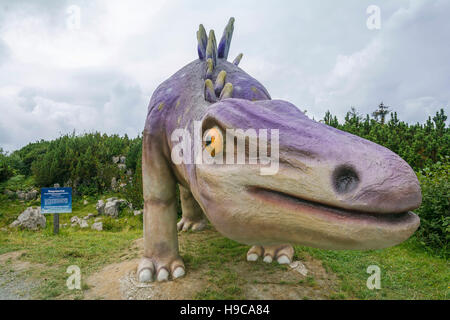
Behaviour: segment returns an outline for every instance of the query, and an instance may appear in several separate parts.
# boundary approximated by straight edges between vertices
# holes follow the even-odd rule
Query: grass
[[[31,271],[28,275],[41,280],[32,293],[35,299],[83,299],[83,292],[89,288],[83,279],[109,263],[117,262],[131,246],[134,240],[142,237],[142,216],[136,216],[128,209],[124,209],[119,219],[103,217],[104,231],[98,232],[90,229],[68,228],[61,228],[59,235],[53,235],[52,217],[47,215],[47,225],[45,229],[36,232],[15,230],[0,231],[0,254],[15,251],[24,250],[20,260],[32,262],[39,267]],[[449,299],[450,267],[447,259],[435,256],[422,249],[417,240],[413,238],[400,245],[389,249],[366,251],[332,251],[296,246],[295,260],[304,260],[310,257],[322,261],[324,267],[327,272],[336,274],[338,292],[329,292],[329,299]],[[245,299],[243,288],[249,281],[236,271],[236,265],[244,260],[248,247],[223,237],[212,230],[201,233],[188,232],[184,235],[180,250],[188,271],[193,270],[205,270],[203,274],[208,283],[208,287],[196,293],[194,299]],[[24,202],[0,198],[0,227],[4,227],[11,223],[26,207],[39,205],[38,201]],[[76,215],[80,217],[96,212],[95,207],[96,199],[87,198],[88,204],[84,206],[83,199],[75,199],[73,206],[73,214],[60,214],[60,224],[70,224],[70,217]],[[66,281],[69,275],[65,272],[70,265],[78,265],[82,272],[82,290],[67,290]],[[381,290],[369,290],[365,284],[369,275],[366,271],[369,265],[378,265],[381,270]],[[248,267],[255,272],[261,272],[268,276],[289,267],[274,263],[268,264],[258,261]],[[296,282],[281,280],[276,284],[290,288],[294,286],[307,286],[316,290],[321,290],[321,284],[312,275]],[[3,272],[11,268],[10,262],[0,267]],[[268,279],[251,280],[255,284],[264,284]],[[110,194],[102,198],[114,196]]]
[[[296,247],[297,255],[307,253],[323,262],[324,266],[336,274],[340,280],[340,288],[342,293],[349,297],[354,297],[358,299],[448,299],[450,291],[450,265],[447,259],[437,257],[423,250],[415,238],[411,238],[407,241],[394,247],[381,250],[361,251],[340,251],[324,250],[302,247]],[[378,265],[381,270],[381,289],[369,290],[365,284],[370,275],[366,272],[369,265]]]
[[[142,216],[135,216],[127,209],[122,211],[120,220],[107,217],[101,217],[105,231],[99,232],[89,228],[81,229],[77,227],[71,228],[61,228],[58,235],[53,235],[53,224],[51,215],[46,215],[47,221],[46,228],[35,232],[23,230],[8,230],[8,232],[0,232],[0,254],[14,251],[25,250],[20,259],[42,266],[32,276],[43,280],[33,293],[36,299],[49,299],[60,298],[79,299],[83,297],[83,293],[77,290],[69,291],[66,286],[66,281],[69,275],[65,272],[70,265],[78,265],[82,272],[82,279],[101,267],[118,259],[121,253],[129,247],[132,241],[142,236]],[[13,221],[26,207],[38,205],[37,201],[23,202],[14,199],[14,201],[0,201],[0,211],[3,215],[0,221],[0,226],[4,227]],[[75,215],[81,218],[89,213],[95,213],[95,203],[92,199],[88,205],[83,205],[83,199],[79,199],[73,203],[73,214],[60,214],[60,224],[70,224],[70,218]],[[82,288],[87,289],[86,284],[82,282]]]

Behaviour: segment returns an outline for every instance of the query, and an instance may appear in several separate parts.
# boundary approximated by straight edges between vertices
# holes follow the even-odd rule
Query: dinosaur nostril
[[[356,188],[359,183],[359,178],[356,172],[352,166],[346,165],[341,165],[336,168],[333,173],[332,178],[333,184],[335,189],[337,193],[347,193],[352,191]]]

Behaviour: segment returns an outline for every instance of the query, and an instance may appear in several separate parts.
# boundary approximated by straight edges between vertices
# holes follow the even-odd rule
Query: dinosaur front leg
[[[247,261],[256,261],[259,257],[263,257],[263,261],[269,263],[276,259],[279,264],[288,264],[292,262],[294,253],[294,250],[292,246],[287,244],[287,245],[258,246],[254,246],[250,248],[247,254]]]
[[[178,230],[184,231],[191,230],[195,231],[199,231],[203,230],[206,226],[207,222],[203,213],[202,210],[190,191],[179,184],[180,198],[182,210],[182,219],[178,222],[177,226]]]
[[[168,280],[170,275],[174,278],[182,277],[185,273],[184,263],[179,255],[178,247],[176,197],[175,189],[176,185],[171,169],[162,155],[158,143],[151,142],[151,136],[144,132],[143,139],[143,156],[142,160],[143,174],[144,214],[144,255],[138,267],[138,275],[139,281],[144,282],[153,281],[154,277],[159,281]]]

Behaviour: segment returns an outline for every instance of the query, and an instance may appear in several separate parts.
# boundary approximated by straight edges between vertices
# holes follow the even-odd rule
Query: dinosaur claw
[[[282,255],[278,257],[277,262],[280,264],[290,264],[291,262],[291,261],[286,255]]]
[[[169,273],[165,268],[161,268],[159,272],[158,271],[157,281],[161,282],[164,281],[168,281],[169,277]]]
[[[148,282],[152,282],[152,272],[148,269],[144,269],[140,271],[139,276],[139,282],[144,283]]]
[[[263,257],[263,261],[267,263],[272,263],[274,259],[280,264],[288,264],[292,262],[294,251],[293,247],[290,245],[272,245],[268,246],[254,246],[250,248],[247,254],[247,261],[257,261],[259,257]]]
[[[257,261],[258,259],[258,255],[255,253],[251,253],[247,255],[247,261]]]
[[[177,267],[173,272],[173,278],[179,278],[185,275],[185,271],[183,267]]]

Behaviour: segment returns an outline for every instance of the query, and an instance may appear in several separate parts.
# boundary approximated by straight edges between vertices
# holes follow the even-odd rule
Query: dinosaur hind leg
[[[203,230],[206,226],[207,222],[201,208],[197,202],[194,198],[189,190],[180,185],[179,184],[181,206],[182,208],[182,219],[178,222],[177,227],[179,231],[186,231],[188,230],[199,231]]]

